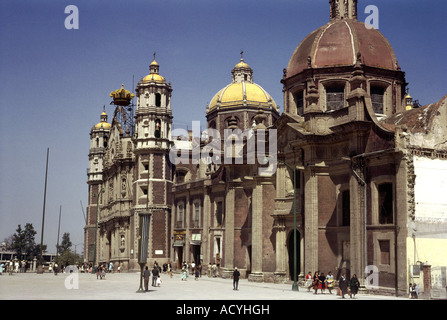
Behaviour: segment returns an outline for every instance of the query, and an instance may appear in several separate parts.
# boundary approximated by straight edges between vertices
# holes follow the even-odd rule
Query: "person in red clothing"
[[[313,279],[311,272],[309,271],[305,278],[306,280],[306,284],[308,288],[308,290],[309,292],[312,287]]]

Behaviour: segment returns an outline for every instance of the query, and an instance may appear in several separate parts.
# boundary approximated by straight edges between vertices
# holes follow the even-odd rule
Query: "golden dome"
[[[159,75],[154,73],[155,74],[150,74],[146,76],[143,78],[143,82],[153,82],[151,81],[158,82],[165,82],[165,78]]]
[[[239,107],[246,106],[268,108],[272,107],[278,110],[278,107],[272,98],[262,87],[255,83],[247,82],[240,82],[236,83],[233,83],[220,90],[212,99],[208,109],[211,111],[218,107],[221,108]]]
[[[159,65],[156,61],[155,59],[155,55],[154,53],[154,58],[149,67],[150,71],[150,74],[146,76],[141,80],[144,82],[153,82],[164,83],[166,82],[165,78],[160,75],[159,72]]]
[[[239,63],[235,65],[235,68],[250,68],[250,66],[241,59],[241,63],[240,61]]]
[[[109,129],[111,128],[111,124],[107,122],[101,122],[95,125],[96,130],[97,129]]]
[[[100,117],[101,121],[93,127],[96,129],[109,129],[111,128],[111,124],[107,122],[107,114],[105,110],[105,106],[104,105],[104,110],[101,114]]]

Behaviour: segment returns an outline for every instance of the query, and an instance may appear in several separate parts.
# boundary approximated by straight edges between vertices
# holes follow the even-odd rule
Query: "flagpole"
[[[44,231],[45,211],[46,198],[47,182],[48,165],[49,153],[49,148],[47,148],[47,153],[46,168],[45,179],[44,196],[43,207],[42,224],[41,239],[40,250],[40,254],[39,265],[37,271],[37,273],[43,273],[43,241]]]

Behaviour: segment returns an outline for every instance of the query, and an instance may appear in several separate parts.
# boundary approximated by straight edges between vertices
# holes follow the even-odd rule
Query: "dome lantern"
[[[154,56],[153,60],[149,66],[149,71],[150,71],[149,75],[146,76],[141,80],[146,83],[148,82],[163,83],[165,83],[166,82],[165,78],[159,74],[159,65],[155,59],[156,55],[154,51],[153,57]]]
[[[234,69],[232,71],[232,79],[233,83],[249,82],[252,83],[253,81],[253,71],[249,65],[244,61],[243,56],[243,52],[241,49],[241,58],[239,63],[235,65]]]
[[[330,18],[332,22],[332,20],[341,19],[357,19],[357,4],[358,0],[347,0],[343,1],[339,0],[330,0]]]

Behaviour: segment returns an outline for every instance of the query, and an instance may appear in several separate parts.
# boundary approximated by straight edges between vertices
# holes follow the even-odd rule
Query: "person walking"
[[[358,291],[360,284],[358,279],[356,275],[357,274],[354,274],[350,281],[351,297],[351,298],[355,298],[355,296],[358,292]]]
[[[217,277],[217,265],[214,263],[212,266],[212,274],[213,278]]]
[[[314,273],[313,279],[313,283],[312,283],[314,291],[314,294],[317,294],[317,290],[319,289],[319,273],[318,271]]]
[[[339,286],[341,293],[340,293],[343,299],[344,299],[345,294],[351,294],[348,291],[348,285],[347,281],[346,276],[347,275],[343,274],[339,281]]]
[[[148,286],[150,274],[150,270],[149,272],[147,265],[145,268],[144,274],[143,272],[144,283],[144,287],[146,292],[148,291]]]
[[[327,276],[326,275],[326,279],[327,289],[328,289],[330,294],[332,294],[332,290],[334,287],[334,278],[330,270]]]
[[[8,274],[11,275],[13,274],[13,268],[14,268],[12,260],[10,258],[8,265]]]
[[[157,264],[155,265],[154,266],[154,267],[152,271],[152,286],[155,287],[156,287],[157,278],[159,277],[159,271],[158,264]]]
[[[311,273],[309,270],[308,275],[307,273],[305,280],[306,278],[306,283],[308,290],[309,293],[311,288],[312,288],[313,278]]]
[[[184,279],[186,282],[187,278],[187,269],[184,267],[182,270],[182,274],[181,278],[182,282]]]
[[[195,280],[198,280],[199,276],[199,270],[196,266],[195,271]]]
[[[240,274],[240,273],[237,268],[236,266],[233,273],[233,290],[238,290],[238,285]]]
[[[319,284],[322,295],[323,294],[325,293],[326,285],[326,278],[324,274],[325,273],[321,273],[318,278],[319,278]]]
[[[171,279],[173,276],[172,267],[170,262],[169,261],[167,268],[168,268],[168,272],[170,276]]]

